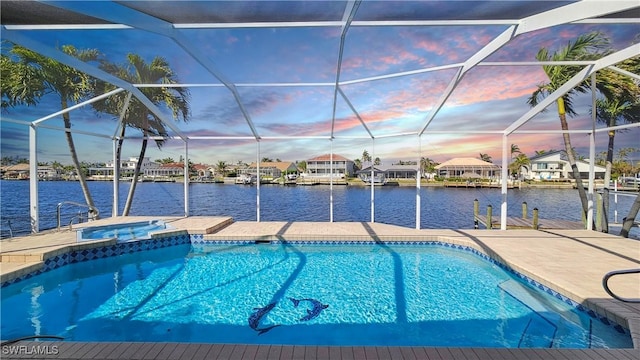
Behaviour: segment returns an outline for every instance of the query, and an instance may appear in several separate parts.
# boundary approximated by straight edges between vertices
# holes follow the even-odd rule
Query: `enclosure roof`
[[[455,1],[448,0],[436,1],[341,1],[337,0],[327,1],[291,0],[277,1],[113,1],[114,5],[123,6],[173,25],[216,24],[241,24],[246,27],[256,23],[298,23],[302,26],[309,26],[316,22],[334,21],[344,23],[346,10],[363,4],[353,16],[352,21],[481,21],[488,24],[500,21],[517,22],[522,19],[550,11],[581,2],[577,1],[544,0],[518,1],[509,0],[503,1]],[[56,1],[2,0],[2,24],[7,25],[66,25],[127,24],[127,18],[104,14],[85,13],[69,3],[78,1]],[[638,13],[633,1],[586,1],[595,10],[584,14],[583,19],[570,17],[565,21],[589,19],[637,19]],[[609,3],[609,10],[597,9],[603,6],[597,3]],[[110,7],[110,5],[96,5],[94,0],[90,7]],[[80,1],[88,4],[93,1]],[[79,7],[86,9],[86,4]]]
[[[538,115],[559,97],[595,73],[639,54],[640,6],[638,0],[530,1],[5,1],[1,2],[2,39],[24,46],[111,83],[138,98],[166,125],[172,138],[188,141],[222,141],[302,139],[379,139],[456,133],[509,135],[560,131],[556,122]],[[187,125],[174,122],[170,112],[147,99],[140,90],[153,84],[133,84],[102,71],[97,64],[81,62],[60,52],[59,45],[72,44],[79,48],[97,47],[109,61],[123,62],[128,51],[148,56],[161,55],[169,59],[182,86],[191,89],[192,119]],[[545,78],[535,54],[541,46],[556,50],[577,36],[592,31],[601,31],[611,38],[613,53],[597,60],[565,63],[582,66],[584,70],[532,108],[524,100]],[[115,124],[94,126],[79,119],[73,130],[99,136],[116,137]],[[25,121],[44,127],[53,116],[40,115]],[[476,100],[491,106],[492,114],[467,106]],[[571,129],[577,132],[593,131],[588,120]],[[620,72],[639,80],[639,75]]]

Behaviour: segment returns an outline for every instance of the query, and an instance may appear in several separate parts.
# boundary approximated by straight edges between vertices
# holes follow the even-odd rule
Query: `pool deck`
[[[163,219],[179,230],[185,230],[191,234],[202,234],[205,241],[231,240],[252,240],[268,241],[287,240],[330,241],[337,240],[368,241],[416,241],[435,240],[469,246],[581,304],[630,330],[634,345],[633,349],[509,349],[475,348],[286,346],[268,346],[217,344],[135,343],[35,342],[22,341],[12,347],[40,345],[56,346],[57,356],[36,355],[27,351],[9,356],[3,347],[2,358],[126,359],[268,359],[537,359],[605,359],[640,360],[640,303],[622,303],[610,297],[602,287],[602,277],[611,270],[640,268],[640,241],[586,230],[466,230],[428,229],[420,230],[378,223],[276,222],[235,222],[229,217],[137,217],[109,218],[82,225],[92,226],[157,219]],[[74,226],[73,230],[66,229],[0,241],[0,274],[3,282],[36,270],[42,266],[44,259],[73,249],[98,247],[115,241],[103,240],[77,243],[75,230],[80,226]],[[614,293],[627,298],[640,298],[640,275],[624,275],[611,278],[609,284]]]

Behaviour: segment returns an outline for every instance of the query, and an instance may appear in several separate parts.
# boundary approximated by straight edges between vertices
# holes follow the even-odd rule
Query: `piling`
[[[533,211],[533,215],[532,226],[534,230],[538,230],[539,224],[539,217],[538,208],[534,208]]]
[[[487,229],[492,229],[492,205],[488,205],[487,208]]]
[[[479,227],[478,214],[479,216],[479,203],[478,199],[475,199],[474,202],[473,213],[474,211],[474,229],[478,229]]]
[[[598,231],[602,231],[602,215],[603,203],[602,194],[597,192],[596,197],[596,213],[595,222],[596,230]]]
[[[527,203],[525,200],[522,204],[522,219],[527,219],[528,213]]]

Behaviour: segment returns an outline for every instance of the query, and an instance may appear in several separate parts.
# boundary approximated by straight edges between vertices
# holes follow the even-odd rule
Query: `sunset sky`
[[[539,83],[547,81],[541,66],[477,66],[466,75],[419,140],[416,135],[384,137],[421,130],[434,106],[457,70],[446,69],[359,83],[355,80],[460,63],[465,61],[506,29],[506,25],[468,26],[385,26],[381,27],[351,26],[346,37],[340,75],[341,89],[376,138],[373,144],[366,131],[339,93],[335,111],[334,142],[308,137],[330,135],[340,38],[340,27],[183,29],[181,33],[210,59],[220,73],[237,85],[238,93],[260,137],[300,137],[296,139],[261,140],[260,146],[261,157],[290,161],[303,160],[332,151],[351,159],[360,158],[364,149],[387,164],[400,160],[414,160],[421,156],[441,162],[454,157],[478,157],[480,153],[488,153],[498,164],[501,160],[502,135],[495,133],[458,133],[454,131],[502,131],[529,110],[527,99]],[[256,161],[256,140],[230,138],[253,135],[231,92],[178,45],[159,35],[136,29],[119,30],[26,30],[23,35],[49,46],[73,45],[79,49],[96,48],[111,62],[123,63],[128,52],[139,54],[149,63],[154,56],[166,57],[181,83],[207,85],[190,87],[191,119],[177,126],[187,137],[221,136],[231,139],[192,140],[189,144],[189,158],[196,163]],[[484,62],[533,61],[541,46],[555,51],[580,35],[599,30],[608,37],[614,50],[620,50],[640,41],[640,23],[623,24],[577,24],[558,26],[520,35],[488,58]],[[88,106],[71,112],[72,128],[109,135],[114,135],[116,119],[106,114],[97,114]],[[4,121],[1,125],[1,156],[28,157],[28,127]],[[64,137],[60,131],[41,129],[38,148],[40,161],[71,163]],[[74,133],[81,160],[106,162],[112,159],[112,140]],[[513,134],[508,139],[530,157],[537,150],[563,149],[561,134]],[[2,113],[2,119],[31,121],[60,110],[59,100],[53,95],[43,98],[38,106],[14,108]],[[576,117],[569,119],[570,129],[591,129],[590,93],[574,98]],[[177,160],[185,153],[182,140],[168,140],[160,150],[150,143],[147,154],[151,159],[172,158]],[[555,108],[550,108],[523,126],[522,130],[560,130]],[[615,148],[640,147],[640,127],[617,134]],[[574,134],[571,139],[579,154],[588,156],[589,137],[585,134]],[[125,141],[124,157],[138,156],[140,140]],[[357,12],[363,17],[375,10],[376,2],[363,2]],[[606,151],[606,132],[597,135],[596,152]],[[339,3],[325,3],[327,12],[343,13]],[[63,127],[62,117],[44,121],[47,125]],[[265,83],[291,83],[297,86],[254,86]]]

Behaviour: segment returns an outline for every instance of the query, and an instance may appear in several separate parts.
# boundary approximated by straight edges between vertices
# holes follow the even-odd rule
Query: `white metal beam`
[[[29,151],[30,155],[29,162],[30,179],[29,177],[30,199],[30,216],[31,232],[36,233],[40,231],[39,218],[39,209],[38,184],[37,163],[38,165],[37,147],[38,139],[37,128],[34,124],[29,127]]]
[[[615,71],[619,73],[630,77],[636,80],[640,81],[640,74],[636,74],[614,66],[610,66],[608,69]],[[640,44],[638,45],[637,45],[639,49],[638,51],[640,54]]]
[[[188,217],[190,212],[189,201],[189,147],[188,149],[189,142],[185,140],[184,145],[184,161],[183,165],[184,173],[184,181],[183,185],[184,199],[184,217]]]
[[[111,91],[83,102],[73,105],[54,113],[38,119],[33,121],[33,124],[37,125],[46,120],[53,118],[84,106],[106,98],[110,96],[119,93],[125,89],[120,88]]]
[[[517,35],[559,25],[581,20],[597,18],[602,16],[635,8],[639,6],[638,0],[625,1],[611,0],[612,1],[594,0],[584,0],[582,1],[574,2],[566,5],[533,15],[521,20],[515,35]]]
[[[394,73],[364,78],[345,81],[341,81],[338,85],[348,85],[379,80],[413,75],[443,70],[452,69],[458,68],[463,66],[463,63],[454,63],[456,64],[451,64],[432,67],[415,70]]]
[[[360,0],[354,1],[353,0],[347,2],[343,13],[341,34],[338,52],[338,57],[336,67],[336,72],[334,88],[332,109],[331,130],[330,134],[333,139],[335,128],[337,101],[341,72],[342,61],[345,42],[347,32],[360,3]]]
[[[361,20],[352,22],[351,27],[401,27],[412,26],[416,27],[439,26],[506,26],[519,24],[520,19],[471,19],[463,20],[395,20],[391,21],[385,20],[373,21]],[[293,28],[302,27],[306,28],[317,27],[342,27],[343,21],[286,21],[284,22],[242,22],[220,23],[174,23],[173,28],[178,29],[235,29],[258,28]],[[14,30],[122,30],[133,29],[130,26],[118,23],[112,24],[31,24],[7,25],[7,29]],[[569,22],[573,24],[623,24],[627,23],[634,24],[640,22],[640,18],[588,18]]]
[[[508,136],[506,134],[502,136],[502,152],[501,187],[501,213],[500,230],[507,230],[508,208],[508,188],[509,156]],[[487,224],[490,229],[492,224]]]

